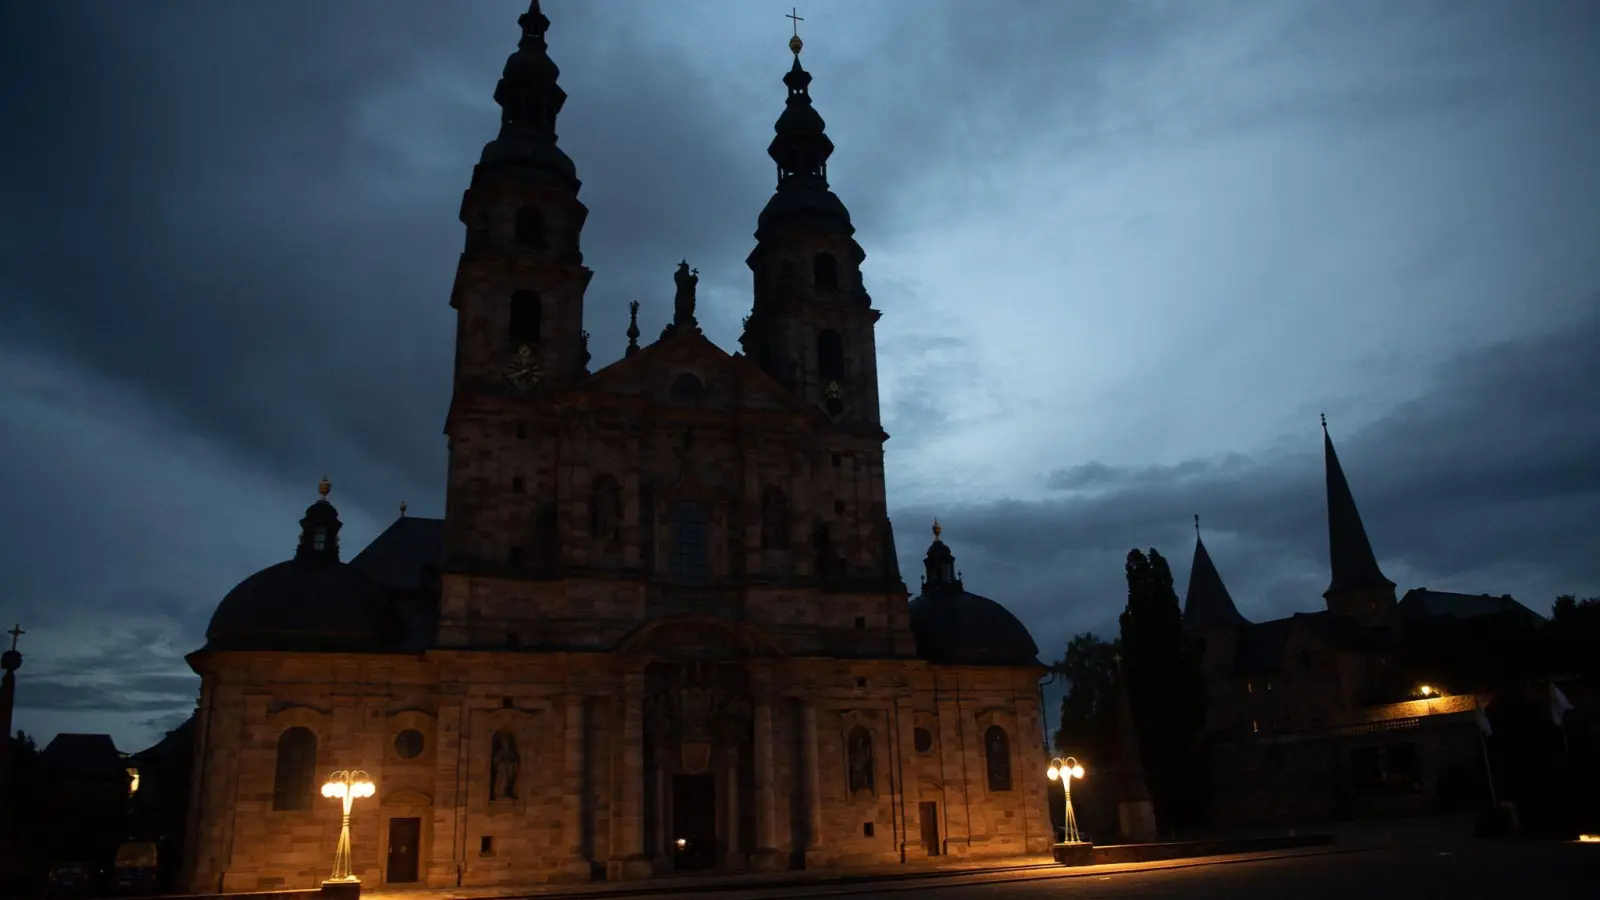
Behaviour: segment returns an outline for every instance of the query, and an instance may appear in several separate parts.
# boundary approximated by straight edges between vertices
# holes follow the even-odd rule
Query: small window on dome
[[[313,549],[317,551],[322,551],[326,549],[327,545],[327,529],[323,527],[317,527],[313,533]]]

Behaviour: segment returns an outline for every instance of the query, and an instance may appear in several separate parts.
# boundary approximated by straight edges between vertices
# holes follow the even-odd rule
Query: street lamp
[[[1058,758],[1052,759],[1046,774],[1051,781],[1061,779],[1064,791],[1064,843],[1081,843],[1070,795],[1070,783],[1073,778],[1083,779],[1085,769],[1070,755],[1064,759]]]
[[[321,789],[323,797],[340,799],[342,803],[342,825],[336,854],[334,871],[329,883],[356,883],[360,880],[352,873],[350,829],[350,819],[353,799],[374,796],[375,785],[366,772],[358,770],[346,770],[332,773]]]

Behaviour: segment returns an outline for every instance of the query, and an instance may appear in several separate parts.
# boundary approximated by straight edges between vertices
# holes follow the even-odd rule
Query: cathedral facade
[[[467,234],[450,303],[458,315],[445,518],[401,517],[347,563],[339,557],[339,520],[326,481],[304,517],[295,557],[248,577],[222,600],[190,665],[202,676],[186,858],[190,891],[312,887],[328,875],[339,830],[339,807],[317,791],[332,771],[363,770],[377,785],[375,797],[354,802],[353,869],[364,882],[449,886],[640,878],[683,870],[750,871],[901,863],[933,856],[1043,853],[1053,840],[1040,773],[1040,664],[1029,632],[998,603],[965,591],[936,526],[919,597],[908,598],[887,513],[872,308],[849,215],[825,178],[832,145],[812,104],[798,37],[770,155],[777,165],[778,187],[759,217],[752,254],[753,306],[733,355],[703,337],[695,315],[696,271],[679,264],[672,324],[643,346],[635,323],[624,358],[591,373],[582,306],[590,274],[579,248],[585,216],[575,165],[556,144],[555,121],[565,99],[544,40],[549,23],[534,0],[494,95],[503,112],[500,134],[485,147],[460,207]]]

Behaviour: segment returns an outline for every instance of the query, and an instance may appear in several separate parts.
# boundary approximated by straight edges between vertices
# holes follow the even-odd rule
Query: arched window
[[[674,545],[671,570],[674,580],[681,584],[692,585],[703,585],[709,580],[709,513],[704,503],[685,501],[677,504],[673,511],[673,535]]]
[[[988,790],[992,792],[1010,791],[1012,787],[1011,762],[1009,738],[1004,729],[997,725],[988,728],[985,733],[984,743],[987,765]]]
[[[852,794],[861,791],[874,791],[874,771],[871,733],[864,725],[857,725],[850,730],[847,740],[849,786]]]
[[[763,493],[761,521],[762,525],[761,542],[763,549],[788,549],[790,545],[790,510],[788,498],[780,488],[768,486]]]
[[[617,479],[609,474],[601,474],[593,480],[590,503],[590,533],[594,539],[606,542],[612,542],[618,539],[621,515],[621,500],[620,489]]]
[[[824,252],[816,255],[814,259],[814,284],[820,290],[833,291],[839,288],[837,259],[831,254]]]
[[[511,299],[508,331],[510,343],[514,346],[535,345],[539,343],[541,328],[541,304],[539,296],[531,290],[521,290],[514,293]]]
[[[281,733],[277,746],[275,771],[273,809],[283,811],[301,811],[310,809],[314,792],[317,743],[316,735],[308,728],[296,726]]]
[[[525,206],[517,211],[515,223],[515,242],[518,247],[526,249],[542,249],[545,245],[545,231],[542,216],[535,207]]]
[[[845,374],[844,349],[842,339],[839,333],[831,329],[824,329],[817,334],[817,363],[818,379],[824,387],[830,382],[844,380]]]
[[[685,403],[697,403],[702,399],[704,391],[704,385],[698,377],[691,373],[686,372],[679,375],[673,382],[670,389],[670,395],[674,401]]]

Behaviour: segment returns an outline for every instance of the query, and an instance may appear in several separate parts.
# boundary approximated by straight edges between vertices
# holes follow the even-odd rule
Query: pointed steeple
[[[1334,593],[1379,588],[1392,589],[1394,585],[1380,571],[1349,486],[1328,433],[1326,419],[1323,415],[1327,505],[1329,534],[1331,582],[1324,594],[1325,599]]]
[[[1184,602],[1183,619],[1185,628],[1192,630],[1219,627],[1235,627],[1250,624],[1238,611],[1200,536],[1198,514],[1195,518],[1196,544]]]
[[[776,192],[760,215],[756,237],[759,242],[781,225],[800,224],[816,230],[848,237],[854,233],[848,211],[828,186],[826,165],[835,147],[826,134],[824,121],[813,105],[809,92],[812,77],[802,66],[799,58],[803,43],[797,34],[788,42],[794,58],[790,71],[782,78],[787,90],[785,109],[775,123],[775,136],[767,151],[777,166],[778,183]]]
[[[550,57],[545,37],[551,21],[541,12],[539,0],[532,0],[528,11],[517,20],[523,32],[517,50],[508,58],[493,99],[502,109],[500,134],[484,148],[480,165],[493,168],[514,168],[551,176],[569,184],[575,192],[579,185],[574,164],[556,144],[556,119],[567,97],[558,84],[559,69]]]
[[[335,563],[339,561],[338,533],[342,526],[336,510],[326,498],[331,490],[331,484],[327,478],[323,478],[318,487],[319,499],[307,509],[304,517],[300,520],[301,530],[295,560],[305,562]]]

